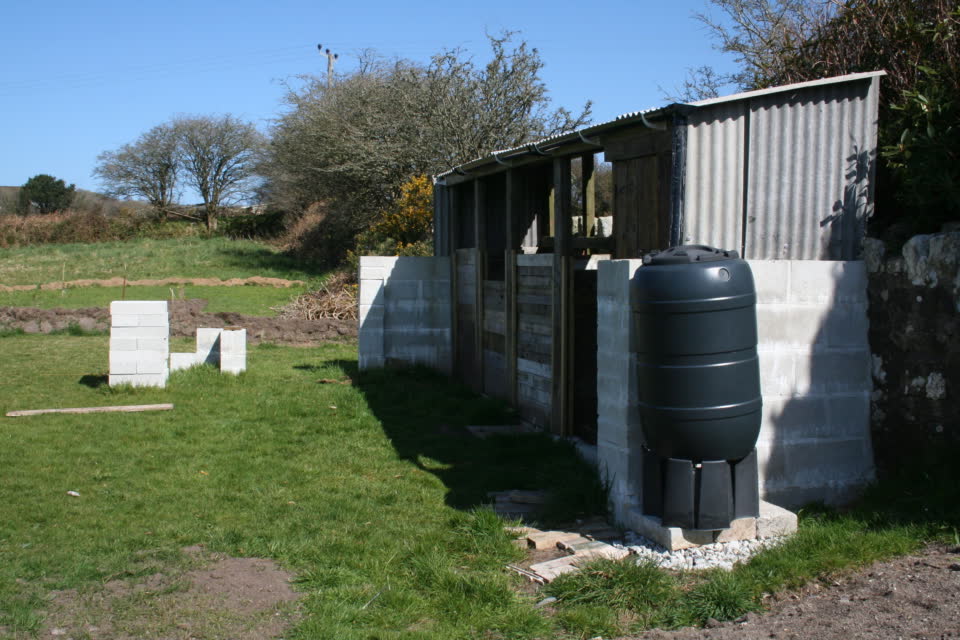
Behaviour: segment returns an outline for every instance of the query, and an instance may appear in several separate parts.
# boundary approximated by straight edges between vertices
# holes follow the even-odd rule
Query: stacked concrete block
[[[446,257],[361,257],[359,279],[359,365],[361,369],[379,368],[391,364],[421,364],[449,373],[452,368],[452,315],[450,259]]]
[[[758,447],[762,493],[778,504],[797,505],[813,500],[839,503],[851,497],[874,477],[869,425],[870,396],[872,391],[871,360],[868,339],[866,267],[862,261],[749,261],[757,284],[758,306],[759,353],[764,414]]]
[[[111,386],[126,384],[137,386],[149,386],[164,387],[168,378],[169,336],[169,325],[167,305],[166,301],[113,301],[111,305],[111,326],[109,360],[109,382]]]
[[[870,379],[870,352],[867,340],[866,273],[863,261],[750,261],[757,287],[758,347],[764,410],[758,450],[761,497],[781,505],[796,506],[814,500],[840,502],[850,498],[874,477],[869,427]],[[642,436],[636,405],[636,357],[633,351],[631,281],[641,261],[618,260],[600,263],[598,275],[598,421],[598,459],[611,484],[611,508],[619,521],[635,528],[641,502]]]
[[[173,353],[170,357],[170,367],[171,371],[188,368],[200,364],[210,364],[216,366],[223,372],[238,374],[246,369],[246,330],[242,328],[197,328],[196,347],[195,353]]]
[[[220,335],[220,351],[219,364],[221,372],[236,374],[243,372],[246,368],[246,330],[242,328],[238,329],[224,328]]]
[[[600,472],[610,484],[610,502],[615,519],[623,524],[627,521],[630,508],[642,501],[642,462],[641,447],[643,443],[637,403],[636,355],[632,349],[632,323],[633,276],[642,265],[642,260],[601,261],[598,266],[597,396],[598,414],[597,454]]]

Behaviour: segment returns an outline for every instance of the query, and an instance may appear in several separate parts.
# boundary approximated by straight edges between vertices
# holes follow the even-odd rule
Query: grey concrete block
[[[361,270],[366,267],[392,269],[398,258],[390,256],[361,256],[359,264]]]
[[[400,301],[410,301],[415,302],[420,300],[420,281],[416,280],[400,280],[393,277],[385,287],[384,294],[384,303],[390,308],[391,305],[395,305]]]
[[[769,502],[761,500],[760,505],[760,516],[756,522],[757,537],[762,539],[790,535],[797,531],[798,520],[796,514]]]
[[[771,348],[767,345],[762,349],[758,350],[761,390],[763,396],[789,396],[796,393],[796,378],[795,365],[797,353],[793,350],[788,348]]]
[[[869,323],[865,304],[852,304],[848,305],[838,305],[831,310],[826,318],[825,325],[826,344],[831,347],[838,348],[849,348],[854,347],[869,348],[868,337]]]
[[[135,327],[140,326],[140,316],[136,314],[117,314],[115,315],[111,315],[111,327]]]
[[[381,354],[368,354],[360,353],[358,359],[358,366],[360,370],[383,369],[385,365],[385,357]]]
[[[169,334],[169,327],[141,327],[115,327],[111,329],[111,338],[122,339],[168,338]]]
[[[220,335],[223,329],[219,328],[197,328],[196,334],[197,353],[201,360],[215,365],[219,364]]]
[[[821,394],[843,393],[872,390],[871,364],[869,351],[865,349],[853,350],[820,350],[797,358],[797,379],[795,393],[802,394],[814,393]]]
[[[167,353],[147,352],[139,351],[136,363],[136,374],[163,374],[169,371],[169,367]]]
[[[110,352],[109,357],[109,370],[110,374],[136,374],[137,370],[137,359],[134,352],[123,351],[125,352]]]
[[[764,436],[780,442],[792,442],[796,440],[822,436],[828,424],[827,397],[820,395],[787,397],[778,396],[770,397],[763,397],[762,421],[768,428],[762,432]]]
[[[748,260],[754,278],[758,304],[786,303],[789,299],[790,267],[791,261],[776,261]]]
[[[111,337],[109,344],[109,348],[110,352],[129,351],[137,351],[137,339],[133,338],[115,338]]]
[[[142,314],[138,316],[139,320],[139,326],[156,326],[167,327],[169,324],[169,319],[167,313],[161,314]]]
[[[359,290],[359,304],[365,305],[383,304],[385,300],[384,287],[384,281],[377,279],[375,280],[361,280]]]
[[[834,437],[867,438],[870,432],[870,392],[860,392],[847,395],[834,395],[827,400],[830,432]]]
[[[220,363],[220,371],[224,373],[238,374],[246,370],[246,358],[245,354],[233,355],[229,355],[221,354]]]
[[[641,508],[635,507],[628,511],[624,524],[639,534],[665,547],[669,550],[674,551],[713,543],[715,534],[711,531],[686,530],[675,527],[665,527],[659,517],[642,514]]]
[[[110,307],[111,316],[116,315],[162,314],[165,315],[168,313],[167,301],[112,301]]]
[[[787,465],[786,470],[790,486],[820,488],[843,484],[860,484],[873,477],[873,462],[869,442],[861,438],[842,440],[822,440],[811,442],[793,442],[785,451]]]
[[[225,329],[221,332],[220,339],[220,346],[221,360],[225,357],[242,355],[245,356],[247,350],[246,329]]]
[[[421,286],[420,295],[421,299],[427,302],[432,303],[443,301],[449,304],[452,299],[452,295],[451,284],[448,278],[441,280],[423,280],[420,282]]]
[[[835,261],[799,260],[790,262],[791,268],[791,301],[798,303],[811,303],[833,305],[839,303],[867,303],[867,277],[865,265],[862,261]]]
[[[359,272],[358,281],[366,279],[371,280],[384,280],[389,276],[390,270],[383,267],[367,267],[361,266]]]
[[[384,340],[385,330],[368,329],[360,333],[358,340],[358,345],[359,353],[366,355],[382,355],[384,350]]]
[[[140,338],[136,340],[138,352],[139,351],[169,352],[169,338]]]
[[[169,368],[171,372],[189,368],[204,362],[196,353],[170,353]]]
[[[382,329],[385,316],[385,307],[382,305],[360,304],[359,307],[359,324],[361,332],[366,328],[375,328]]]

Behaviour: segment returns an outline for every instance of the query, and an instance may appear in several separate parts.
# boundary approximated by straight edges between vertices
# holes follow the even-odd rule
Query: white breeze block
[[[113,301],[111,305],[111,329],[109,363],[110,370],[109,385],[128,384],[135,386],[165,386],[169,371],[169,322],[166,301]]]
[[[205,360],[196,353],[170,353],[170,370],[171,372],[192,367],[198,364],[202,364]]]
[[[225,329],[221,332],[220,339],[220,370],[227,373],[238,374],[246,369],[246,329]]]
[[[174,371],[205,363],[218,366],[222,372],[238,374],[246,369],[246,329],[197,328],[197,349],[195,353],[176,353],[170,354],[170,370]]]

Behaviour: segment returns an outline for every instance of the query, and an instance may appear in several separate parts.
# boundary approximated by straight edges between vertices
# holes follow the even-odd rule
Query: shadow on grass
[[[318,264],[309,262],[281,253],[274,252],[266,248],[250,246],[227,246],[218,250],[224,258],[224,262],[230,266],[277,272],[304,272],[316,277],[326,275],[330,270]]]
[[[108,375],[89,375],[84,375],[78,380],[79,384],[95,389],[102,387],[108,383]]]
[[[478,396],[463,385],[425,368],[393,369],[359,372],[356,361],[341,360],[330,363],[340,368],[362,394],[399,456],[440,479],[448,489],[447,504],[455,508],[467,509],[492,502],[488,492],[518,489],[543,489],[551,491],[552,498],[540,518],[542,522],[561,522],[605,512],[606,494],[594,468],[580,458],[571,443],[557,440],[546,434],[506,435],[477,438],[465,428],[469,425],[505,425],[519,422],[516,413],[501,400]],[[297,368],[310,369],[306,364]]]

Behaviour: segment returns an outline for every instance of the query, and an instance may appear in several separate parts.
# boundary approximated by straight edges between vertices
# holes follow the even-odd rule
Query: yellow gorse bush
[[[424,174],[412,178],[401,186],[400,194],[394,205],[383,214],[371,228],[372,233],[394,239],[401,248],[427,239],[432,229],[433,215],[433,188],[431,180]]]

